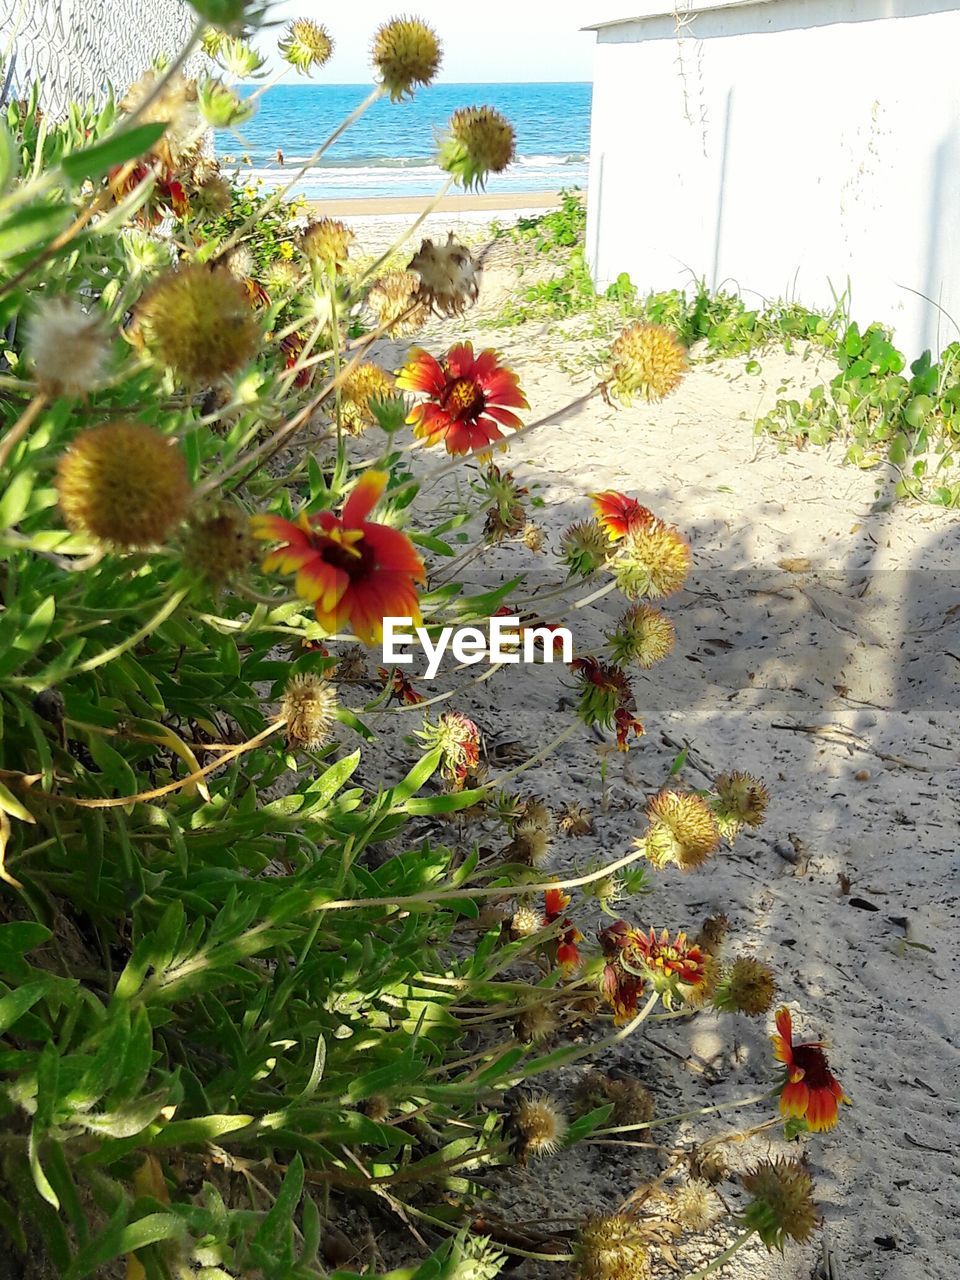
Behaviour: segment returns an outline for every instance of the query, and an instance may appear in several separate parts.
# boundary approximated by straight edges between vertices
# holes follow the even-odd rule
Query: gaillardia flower
[[[588,577],[598,569],[607,561],[610,551],[609,544],[594,522],[579,522],[569,526],[563,534],[561,549],[564,561],[573,576]]]
[[[722,835],[728,839],[733,840],[745,825],[755,829],[762,824],[769,802],[769,794],[762,781],[745,772],[738,771],[719,775],[714,782],[714,794],[713,807]]]
[[[263,561],[263,571],[296,572],[295,590],[300,597],[314,604],[317,621],[330,634],[349,626],[361,642],[371,645],[381,639],[383,617],[392,616],[421,620],[415,583],[425,581],[424,564],[408,537],[399,531],[366,519],[382,495],[388,479],[386,473],[369,471],[362,477],[347,500],[339,517],[326,510],[309,516],[303,512],[295,523],[273,515],[257,515],[251,521],[255,537],[283,544]]]
[[[252,536],[248,516],[239,506],[228,501],[222,501],[198,512],[191,518],[184,539],[184,562],[215,587],[220,587],[251,568],[256,552],[256,545]]]
[[[741,1216],[742,1224],[755,1231],[769,1250],[782,1250],[787,1238],[802,1244],[809,1239],[817,1223],[817,1214],[812,1198],[813,1185],[810,1175],[799,1162],[780,1159],[762,1162],[751,1172],[742,1176],[742,1184],[754,1199]]]
[[[465,309],[476,301],[479,291],[479,268],[468,248],[457,241],[451,231],[445,244],[436,244],[430,239],[423,240],[420,249],[408,265],[408,271],[417,275],[420,282],[416,295],[423,304],[442,316],[461,315]]]
[[[341,386],[340,420],[343,428],[349,435],[360,436],[375,420],[370,401],[382,400],[392,395],[394,390],[394,381],[380,366],[368,361],[355,366],[346,376]]]
[[[612,657],[619,664],[635,661],[642,669],[647,669],[670,655],[675,643],[675,630],[672,622],[662,612],[648,605],[642,604],[631,607],[618,621],[616,629],[607,635]]]
[[[340,267],[348,260],[350,248],[356,238],[355,232],[340,220],[328,217],[324,217],[308,225],[301,238],[301,246],[303,251],[310,260],[326,266]]]
[[[322,67],[329,59],[333,51],[333,42],[326,27],[312,19],[300,18],[291,22],[278,43],[278,53],[301,74],[308,74],[313,67]]]
[[[60,506],[69,528],[125,550],[146,549],[163,542],[187,512],[191,490],[184,457],[176,442],[143,423],[121,420],[84,431],[77,435],[58,463],[56,484]]]
[[[512,1137],[514,1153],[519,1164],[525,1165],[531,1157],[543,1157],[551,1155],[559,1149],[567,1129],[567,1122],[557,1103],[545,1093],[521,1098],[517,1101],[506,1118],[505,1129]]]
[[[679,532],[662,521],[656,518],[643,523],[630,523],[620,543],[616,558],[608,563],[619,588],[628,599],[659,598],[672,594],[682,588],[689,572],[692,557],[689,545]]]
[[[490,107],[473,107],[457,110],[450,120],[448,137],[440,144],[439,155],[440,167],[455,177],[465,189],[482,188],[489,173],[500,173],[508,167],[515,155],[515,134],[513,128],[501,113]]]
[[[244,286],[227,268],[190,264],[163,276],[144,293],[136,308],[136,321],[148,354],[190,384],[207,386],[245,366],[255,355],[260,340],[260,329]]]
[[[434,30],[421,20],[410,18],[397,18],[381,26],[374,36],[372,54],[373,65],[379,73],[383,85],[394,102],[412,95],[416,86],[427,86],[436,76],[441,60],[441,46]]]
[[[394,270],[386,273],[374,281],[367,294],[366,303],[376,320],[378,327],[391,337],[398,338],[408,336],[421,328],[428,318],[429,312],[427,304],[419,297],[420,283],[419,277],[411,271]]]
[[[476,770],[480,760],[481,734],[477,725],[467,716],[458,712],[448,712],[440,715],[435,724],[426,716],[422,729],[416,734],[429,750],[440,749],[440,772],[455,790],[464,790],[472,772]]]
[[[694,943],[690,943],[684,932],[679,932],[673,939],[666,928],[658,935],[652,928],[648,934],[633,930],[621,945],[621,957],[628,966],[642,966],[649,977],[653,989],[660,994],[664,1005],[670,1009],[676,1000],[695,1007],[701,1006],[712,992],[715,979],[715,962]]]
[[[804,1120],[810,1132],[822,1132],[832,1129],[838,1123],[840,1103],[848,1101],[839,1082],[832,1074],[821,1042],[793,1043],[791,1014],[785,1006],[776,1015],[777,1034],[772,1037],[775,1058],[786,1066],[788,1076],[780,1093],[780,1111],[785,1117]]]
[[[642,736],[645,731],[642,721],[636,716],[636,705],[633,691],[622,668],[590,656],[574,659],[570,666],[580,677],[580,700],[578,715],[588,726],[615,728],[618,749],[627,752],[629,735]]]
[[[774,975],[769,966],[749,956],[742,956],[735,959],[731,966],[724,969],[713,998],[714,1006],[718,1011],[743,1013],[748,1016],[759,1016],[768,1012],[773,1003],[776,991]]]
[[[529,407],[515,373],[499,364],[498,353],[488,348],[475,357],[471,342],[454,345],[440,361],[422,349],[414,349],[397,380],[397,389],[422,393],[428,398],[412,410],[408,418],[416,436],[425,440],[428,447],[442,441],[450,454],[455,455],[487,449],[493,442],[504,438],[500,426],[517,429],[523,424],[512,409]]]
[[[686,351],[673,332],[657,324],[638,323],[625,328],[612,347],[613,368],[608,387],[625,404],[629,405],[636,394],[649,401],[660,400],[677,388],[687,368]]]
[[[655,519],[653,513],[634,499],[617,491],[609,490],[591,495],[596,520],[612,543],[622,539],[632,527],[647,525]]]

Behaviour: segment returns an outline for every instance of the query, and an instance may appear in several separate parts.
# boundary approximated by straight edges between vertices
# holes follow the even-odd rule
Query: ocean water
[[[517,130],[517,159],[504,174],[490,177],[485,190],[493,194],[517,194],[586,186],[591,94],[590,83],[535,83],[531,84],[439,84],[417,92],[413,99],[398,104],[381,99],[323,155],[292,191],[316,199],[404,196],[421,197],[435,193],[445,177],[435,163],[435,146],[453,111],[462,106],[491,105],[504,113]],[[242,175],[255,175],[271,186],[282,185],[369,92],[369,85],[277,85],[260,98],[258,113],[240,129],[240,136],[224,136],[217,150],[240,165]],[[277,149],[283,152],[284,166],[277,163]]]

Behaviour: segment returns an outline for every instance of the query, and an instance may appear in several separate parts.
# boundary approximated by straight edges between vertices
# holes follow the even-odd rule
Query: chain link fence
[[[70,102],[102,99],[110,85],[120,93],[143,72],[157,54],[173,55],[183,46],[195,22],[195,14],[183,0],[0,0],[0,79],[4,100],[27,95],[34,81],[40,82],[40,105],[54,117],[65,112]]]

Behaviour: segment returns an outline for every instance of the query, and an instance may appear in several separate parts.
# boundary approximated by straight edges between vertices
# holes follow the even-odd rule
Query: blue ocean
[[[504,174],[490,178],[486,190],[495,194],[553,191],[586,185],[591,93],[590,83],[458,84],[433,85],[400,104],[381,99],[343,135],[293,189],[294,193],[317,199],[405,196],[420,197],[435,193],[444,177],[434,161],[434,148],[452,113],[461,106],[490,105],[502,111],[517,130],[517,159]],[[224,137],[218,150],[240,165],[242,174],[259,176],[267,185],[281,185],[369,92],[369,85],[277,85],[260,98],[258,112],[234,137]],[[277,161],[278,149],[283,155],[283,167]]]

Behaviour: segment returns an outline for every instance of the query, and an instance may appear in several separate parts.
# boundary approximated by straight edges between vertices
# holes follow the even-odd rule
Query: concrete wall
[[[587,249],[598,283],[607,284],[625,270],[643,291],[680,287],[702,275],[711,287],[737,286],[751,305],[763,298],[791,298],[810,306],[830,306],[834,293],[847,293],[853,319],[889,323],[909,356],[960,338],[960,79],[960,4],[923,0],[760,0],[678,5],[682,20],[645,0],[642,16],[597,30]]]

